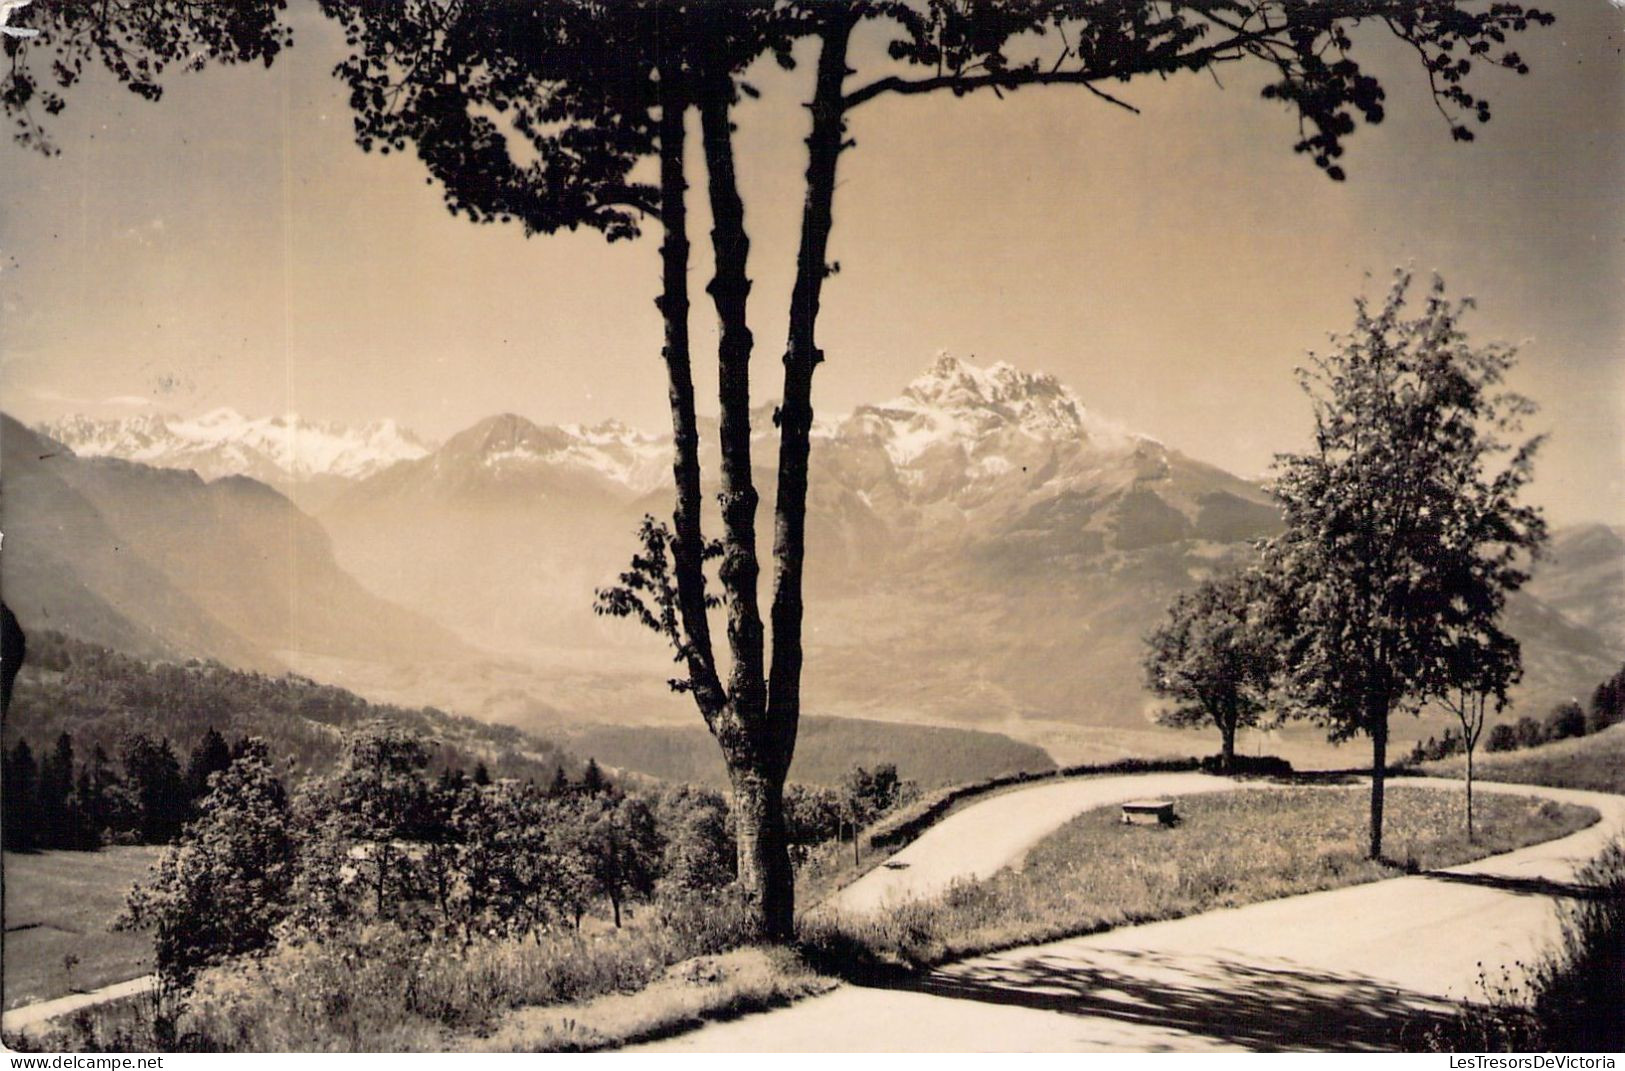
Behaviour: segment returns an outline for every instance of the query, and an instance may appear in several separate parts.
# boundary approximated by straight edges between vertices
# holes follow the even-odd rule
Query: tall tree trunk
[[[1388,707],[1384,703],[1379,711],[1373,708],[1368,715],[1368,726],[1373,748],[1373,765],[1371,777],[1369,859],[1376,860],[1381,858],[1388,731]]]
[[[687,277],[690,248],[687,232],[684,121],[687,109],[686,96],[677,63],[661,69],[660,172],[661,212],[665,235],[661,248],[663,292],[656,302],[664,321],[663,358],[668,374],[668,391],[674,435],[673,466],[675,493],[673,562],[679,597],[679,610],[687,642],[686,661],[698,705],[708,725],[726,701],[715,672],[706,608],[699,444],[692,375],[688,321],[690,304]]]
[[[1222,767],[1225,772],[1233,772],[1235,768],[1235,744],[1237,729],[1237,719],[1232,718],[1221,722],[1222,742]]]
[[[744,207],[737,188],[730,114],[735,90],[730,72],[723,68],[708,75],[699,103],[713,222],[714,276],[708,287],[720,321],[719,378],[723,555],[718,574],[727,593],[728,629],[732,661],[728,694],[735,715],[747,728],[766,713],[766,688],[763,671],[763,627],[758,604],[759,569],[755,524],[759,496],[753,483],[750,416],[750,362],[754,340],[748,324],[747,306],[751,285],[747,273],[749,241],[744,224]]]
[[[734,803],[738,816],[737,832],[739,880],[755,901],[757,924],[763,937],[777,941],[789,940],[794,934],[794,875],[788,852],[788,841],[783,805],[783,777],[774,778],[746,768],[748,763],[729,761]]]
[[[845,124],[842,91],[847,71],[846,54],[855,16],[844,4],[828,6],[812,104],[802,228],[790,312],[780,424],[780,450],[775,510],[774,557],[777,565],[771,610],[773,645],[769,683],[771,723],[786,769],[794,746],[800,710],[806,503],[812,421],[811,387],[814,370],[824,358],[816,343],[816,325],[823,283],[828,273],[827,253],[838,159],[844,147]]]

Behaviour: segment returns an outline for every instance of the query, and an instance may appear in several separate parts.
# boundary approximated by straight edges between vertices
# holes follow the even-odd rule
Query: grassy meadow
[[[1601,732],[1513,751],[1478,754],[1475,759],[1475,778],[1482,779],[1625,794],[1625,724],[1613,726]],[[1421,766],[1424,772],[1443,777],[1463,777],[1466,759],[1456,756]]]
[[[109,847],[96,852],[56,851],[4,854],[4,883],[5,887],[3,983],[5,1008],[93,989],[147,973],[152,967],[152,944],[150,934],[109,932],[109,926],[124,906],[125,893],[134,882],[144,878],[163,850],[157,846]],[[64,957],[77,957],[77,962],[69,972]]]
[[[1093,810],[1075,818],[1032,849],[1020,867],[1009,868],[984,881],[959,884],[938,899],[901,905],[876,918],[850,919],[821,915],[808,919],[805,938],[820,962],[846,961],[878,970],[929,966],[973,954],[1455,865],[1570,833],[1598,820],[1593,810],[1516,796],[1485,796],[1477,807],[1478,840],[1467,843],[1460,794],[1395,784],[1388,793],[1384,861],[1366,860],[1367,788],[1295,786],[1182,797],[1178,805],[1181,821],[1173,827],[1124,826],[1117,806]]]

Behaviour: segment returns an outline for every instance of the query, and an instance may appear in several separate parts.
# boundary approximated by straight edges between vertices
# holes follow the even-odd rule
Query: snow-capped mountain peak
[[[663,439],[638,431],[618,421],[610,419],[595,425],[542,426],[516,414],[504,414],[486,419],[453,437],[436,456],[439,464],[453,466],[476,466],[495,478],[533,469],[565,469],[597,474],[639,493],[656,486],[669,471],[669,452]]]
[[[933,363],[896,398],[880,405],[859,407],[848,421],[853,431],[881,439],[894,464],[905,466],[938,449],[948,449],[975,457],[990,440],[1015,435],[1041,443],[1088,443],[1099,449],[1117,450],[1131,447],[1144,439],[1088,412],[1070,388],[1048,373],[1023,371],[1004,361],[983,368],[941,351]],[[982,468],[995,475],[1001,464],[990,459]]]
[[[224,406],[190,418],[156,412],[108,421],[72,415],[43,425],[38,429],[82,456],[111,456],[159,467],[193,469],[207,480],[229,475],[246,475],[280,486],[326,477],[361,479],[403,460],[426,456],[430,445],[389,419],[357,427],[307,420],[294,413],[254,419]]]

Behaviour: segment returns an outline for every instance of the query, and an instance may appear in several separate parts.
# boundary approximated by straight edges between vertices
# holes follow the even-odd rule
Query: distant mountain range
[[[226,476],[247,476],[305,501],[319,501],[343,483],[371,476],[397,463],[426,456],[433,445],[387,419],[356,427],[304,420],[295,414],[251,419],[230,408],[219,408],[190,419],[156,412],[105,421],[72,415],[37,427],[35,431],[70,448],[79,457],[111,457],[161,468],[192,470],[207,481]]]
[[[895,398],[817,425],[809,505],[806,703],[809,713],[973,725],[1048,744],[1064,762],[1113,752],[1075,748],[1079,739],[1129,741],[1114,750],[1137,750],[1155,707],[1140,685],[1141,639],[1176,592],[1251,555],[1250,541],[1279,530],[1276,510],[1262,488],[1094,414],[1057,379],[999,363],[985,369],[943,354]],[[305,450],[233,452],[236,438],[224,435],[209,460],[244,474],[270,456],[296,498],[315,480],[327,481],[320,495],[300,498],[331,538],[332,562],[372,592],[474,645],[515,657],[531,670],[377,671],[377,689],[398,700],[408,680],[416,700],[539,725],[561,720],[649,724],[693,718],[689,703],[664,691],[671,660],[659,641],[623,621],[593,617],[592,593],[626,567],[640,515],[670,516],[670,440],[619,425],[545,427],[508,413],[485,420],[435,447],[389,424],[351,431],[325,425],[323,444],[378,442],[378,450]],[[1558,699],[1588,692],[1625,659],[1625,543],[1617,531],[1598,526],[1562,532],[1508,616],[1529,664],[1521,700],[1539,713]],[[128,456],[150,449],[128,427],[80,420],[51,426],[68,447]],[[755,420],[754,461],[763,503],[772,502],[777,436],[766,407]],[[213,427],[240,426],[255,445],[275,423],[221,418]],[[706,473],[715,473],[716,427],[701,426]],[[350,685],[365,690],[365,672],[345,663]],[[771,528],[765,509],[759,523],[765,560]],[[327,667],[350,657],[329,649]],[[301,430],[276,441],[307,442]],[[53,585],[77,580],[69,568]]]

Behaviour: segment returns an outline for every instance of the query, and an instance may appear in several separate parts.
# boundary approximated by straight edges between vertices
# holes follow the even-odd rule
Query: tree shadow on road
[[[1543,896],[1584,900],[1601,900],[1609,894],[1606,888],[1584,884],[1560,882],[1545,878],[1524,878],[1486,873],[1457,873],[1438,871],[1431,871],[1420,875],[1428,879],[1495,889],[1519,895]]]
[[[1122,950],[1087,950],[1052,955],[991,957],[938,970],[903,987],[943,997],[1017,1006],[1184,1032],[1251,1050],[1419,1051],[1431,1029],[1449,1020],[1453,1010],[1448,1003],[1359,976],[1312,971],[1286,964],[1263,966],[1220,958]]]

